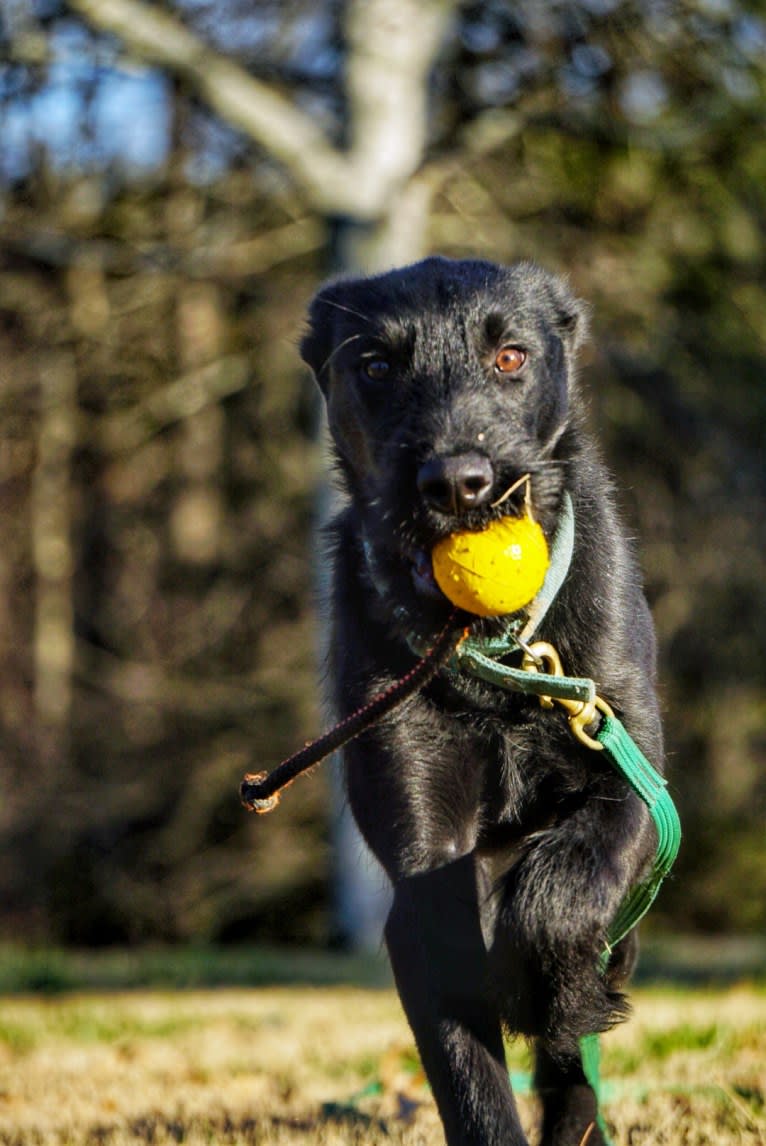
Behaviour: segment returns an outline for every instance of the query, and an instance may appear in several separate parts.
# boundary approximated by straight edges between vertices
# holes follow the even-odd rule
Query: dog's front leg
[[[552,1056],[541,1041],[536,1052],[535,1088],[541,1098],[543,1118],[541,1142],[547,1146],[578,1146],[585,1141],[590,1146],[604,1146],[605,1141],[598,1122],[599,1113],[596,1095],[586,1078],[579,1050],[569,1055]]]
[[[580,1046],[568,1053],[551,1048],[545,1039],[538,1039],[536,1048],[534,1086],[542,1101],[543,1123],[541,1141],[544,1146],[578,1146],[586,1139],[589,1146],[604,1146],[605,1140],[600,1127],[597,1097],[585,1074]],[[605,980],[611,989],[620,989],[629,978],[636,962],[638,950],[637,934],[633,930],[613,950]]]
[[[448,1146],[526,1146],[527,1141],[520,1125],[506,1067],[499,1016],[489,988],[486,952],[480,924],[479,903],[474,856],[470,854],[437,869],[403,879],[395,885],[393,906],[386,926],[386,939],[399,993],[413,1031],[445,1129]]]

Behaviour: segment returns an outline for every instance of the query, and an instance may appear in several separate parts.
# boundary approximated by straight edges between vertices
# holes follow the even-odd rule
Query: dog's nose
[[[428,505],[439,511],[457,513],[462,510],[480,506],[488,500],[493,486],[494,476],[492,465],[486,456],[473,452],[444,457],[436,456],[425,462],[418,471],[417,484],[419,492]]]

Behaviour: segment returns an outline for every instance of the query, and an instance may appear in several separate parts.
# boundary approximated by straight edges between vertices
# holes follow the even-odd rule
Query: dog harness
[[[611,924],[599,964],[605,973],[612,951],[649,910],[676,858],[681,838],[680,820],[663,776],[649,762],[606,701],[598,696],[594,680],[566,676],[556,649],[547,642],[532,639],[566,578],[574,547],[574,515],[570,497],[565,492],[559,524],[552,543],[550,564],[542,587],[532,602],[510,619],[503,635],[479,638],[460,625],[466,615],[455,608],[443,629],[427,649],[417,634],[408,635],[408,645],[419,659],[413,669],[344,720],[277,766],[271,773],[246,774],[239,789],[242,801],[247,810],[265,814],[277,806],[280,791],[313,766],[343,746],[419,690],[442,670],[454,675],[463,671],[503,689],[536,696],[544,708],[560,707],[565,711],[571,732],[580,744],[601,753],[647,807],[657,834],[655,855],[639,883],[629,891]],[[600,1044],[598,1034],[587,1035],[580,1040],[584,1076],[595,1092],[598,1105],[598,1125],[607,1143],[609,1139],[600,1109]],[[378,578],[370,546],[365,544],[365,557],[373,584]],[[522,651],[521,667],[503,664],[503,658]]]

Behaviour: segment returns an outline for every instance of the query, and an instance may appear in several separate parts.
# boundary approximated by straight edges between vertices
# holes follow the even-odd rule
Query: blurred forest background
[[[686,829],[682,854],[649,925],[701,932],[762,932],[766,918],[766,515],[764,511],[766,408],[766,19],[761,5],[740,0],[346,0],[0,0],[0,937],[85,944],[170,940],[326,941],[330,934],[330,785],[321,770],[293,791],[273,818],[248,818],[236,798],[242,772],[271,766],[319,729],[312,537],[321,469],[316,396],[296,353],[305,304],[322,278],[336,269],[377,269],[433,251],[508,260],[527,255],[565,273],[593,307],[593,338],[583,365],[594,413],[640,552],[659,634],[672,785]]]

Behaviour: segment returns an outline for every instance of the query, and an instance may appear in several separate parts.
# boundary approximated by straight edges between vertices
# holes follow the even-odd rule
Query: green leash
[[[640,920],[650,908],[659,891],[662,882],[672,867],[679,849],[681,838],[681,828],[677,811],[667,789],[667,783],[641,752],[620,721],[612,715],[605,717],[595,737],[606,751],[613,765],[647,806],[657,833],[657,847],[650,870],[643,880],[633,888],[623,903],[610,929],[609,948],[617,944]]]
[[[655,854],[645,877],[626,895],[610,927],[607,943],[601,957],[601,967],[605,971],[613,948],[634,928],[650,908],[674,862],[680,846],[681,830],[677,811],[667,789],[667,782],[648,760],[606,702],[597,696],[594,682],[587,678],[565,677],[557,651],[544,641],[529,646],[509,633],[507,640],[495,641],[491,650],[497,656],[507,654],[514,645],[522,647],[524,656],[520,670],[504,665],[487,654],[490,650],[480,642],[469,638],[460,647],[449,666],[468,671],[502,688],[537,695],[544,707],[561,706],[567,711],[570,728],[575,738],[591,749],[604,752],[615,770],[647,806],[658,835]],[[598,1126],[606,1142],[610,1141],[601,1111],[602,1095],[599,1034],[583,1036],[580,1042],[583,1071],[596,1096]],[[588,728],[601,718],[595,736],[589,735]]]
[[[605,969],[613,947],[631,931],[649,910],[676,858],[681,840],[680,820],[664,779],[644,756],[623,725],[615,716],[609,715],[604,718],[595,738],[605,751],[615,769],[646,804],[657,833],[657,843],[654,857],[648,873],[627,895],[610,927],[607,947],[600,958]],[[602,1087],[600,1065],[600,1040],[598,1034],[589,1034],[580,1040],[583,1071],[596,1096],[598,1113],[597,1122],[605,1141],[610,1144],[602,1113]]]

